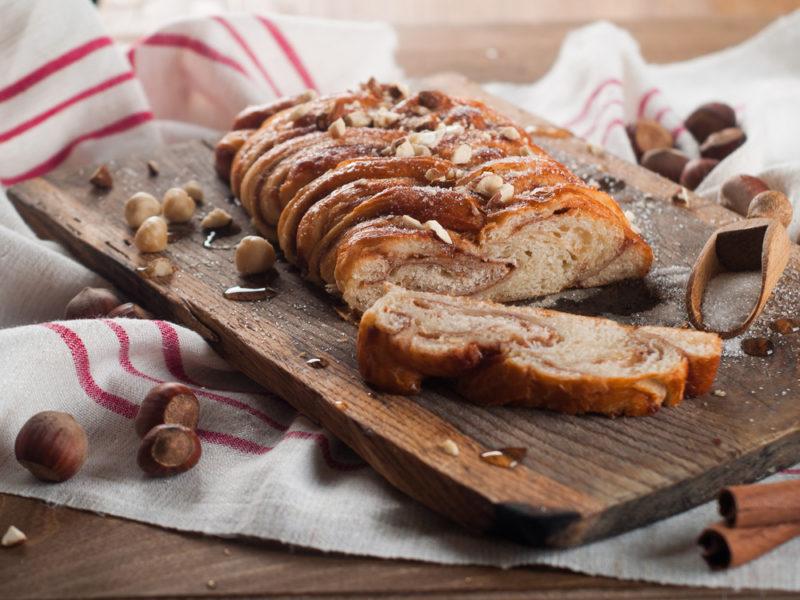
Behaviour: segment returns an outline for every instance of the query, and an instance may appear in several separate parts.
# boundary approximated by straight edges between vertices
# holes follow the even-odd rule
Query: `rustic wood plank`
[[[266,542],[219,539],[162,529],[153,526],[62,507],[52,507],[35,500],[0,494],[0,529],[14,523],[28,534],[29,542],[24,546],[0,550],[0,596],[17,600],[60,598],[104,599],[198,597],[247,598],[350,598],[354,597],[405,598],[506,598],[588,600],[611,598],[718,598],[719,590],[682,588],[588,576],[542,567],[505,570],[485,567],[435,565],[409,561],[394,561],[326,554],[302,549],[288,550],[282,545]],[[790,597],[789,593],[760,592],[757,597],[776,598]],[[756,597],[745,591],[725,593],[731,597]],[[207,582],[213,579],[215,587],[210,589]]]
[[[571,417],[527,409],[487,408],[469,405],[443,386],[430,388],[415,398],[370,393],[355,370],[354,327],[338,318],[329,297],[304,283],[284,262],[269,283],[279,292],[272,301],[254,304],[228,302],[221,292],[238,281],[231,263],[233,238],[222,242],[229,248],[211,251],[202,247],[202,232],[190,230],[164,253],[181,268],[169,284],[150,281],[134,270],[145,261],[131,245],[120,207],[129,194],[140,189],[159,193],[190,178],[200,179],[207,191],[207,207],[218,204],[234,212],[239,224],[247,223],[244,214],[227,200],[227,189],[212,176],[210,148],[198,143],[159,150],[154,157],[135,157],[110,164],[116,183],[111,193],[91,192],[87,182],[89,169],[60,173],[13,188],[10,193],[18,209],[37,230],[58,239],[90,265],[155,312],[196,328],[232,363],[340,437],[394,485],[430,507],[476,530],[512,534],[534,544],[570,545],[629,529],[687,508],[711,497],[724,484],[751,480],[800,460],[800,408],[794,402],[799,337],[780,338],[770,360],[736,357],[724,360],[717,384],[728,392],[727,399],[709,396],[647,418],[611,420],[599,417]],[[579,173],[598,177],[607,173],[627,183],[615,195],[623,208],[632,211],[657,252],[657,268],[687,268],[712,228],[709,223],[730,220],[730,214],[696,198],[688,209],[668,202],[676,186],[609,155],[589,151],[581,140],[543,137],[540,142]],[[579,313],[614,313],[621,319],[677,325],[683,319],[682,298],[668,297],[648,281],[610,286],[601,290],[563,294],[556,305]],[[760,324],[798,306],[790,290],[800,281],[796,248],[790,268]],[[530,449],[522,466],[512,470],[496,468],[478,459],[481,450],[514,445]],[[448,91],[478,97],[486,94],[462,78],[447,76],[428,83]],[[485,99],[525,124],[543,123],[494,98]],[[455,440],[461,449],[459,457],[450,457],[437,448],[446,437]],[[155,181],[147,178],[144,161],[155,157],[163,172]],[[328,369],[311,369],[304,361],[309,356],[325,358]],[[646,309],[660,309],[658,319]]]

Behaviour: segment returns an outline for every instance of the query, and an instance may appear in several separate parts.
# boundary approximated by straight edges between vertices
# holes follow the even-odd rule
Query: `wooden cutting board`
[[[207,194],[200,215],[217,205],[230,211],[246,231],[215,243],[229,247],[248,232],[247,217],[231,200],[229,190],[213,175],[211,145],[198,141],[108,163],[115,182],[111,192],[97,192],[87,183],[92,168],[60,172],[15,186],[8,192],[19,211],[40,235],[61,241],[81,260],[159,316],[180,322],[200,333],[230,362],[346,442],[392,484],[433,509],[474,530],[502,534],[533,545],[565,547],[616,534],[687,509],[712,497],[722,485],[754,480],[800,460],[800,390],[797,361],[800,336],[782,336],[766,328],[773,318],[796,315],[800,293],[800,257],[794,247],[788,270],[754,330],[772,336],[776,350],[768,359],[742,355],[736,340],[728,343],[715,387],[727,393],[696,398],[647,418],[574,417],[530,409],[472,406],[442,384],[430,385],[416,398],[370,392],[358,374],[355,357],[355,325],[341,318],[331,297],[303,281],[296,270],[281,261],[267,283],[278,292],[271,300],[255,303],[226,301],[222,291],[239,282],[232,263],[233,250],[203,248],[200,227],[187,231],[163,253],[180,269],[167,284],[149,280],[136,270],[153,257],[138,254],[122,215],[123,202],[134,192],[144,190],[157,195],[192,178],[201,181]],[[713,228],[736,216],[693,195],[688,206],[671,202],[676,185],[554,130],[547,123],[485,93],[459,76],[445,75],[422,82],[455,94],[480,98],[524,124],[540,127],[535,140],[581,175],[607,188],[643,231],[656,253],[654,272],[643,281],[626,282],[600,289],[567,292],[538,303],[578,313],[612,315],[625,322],[677,325],[685,321],[682,297],[689,267]],[[506,447],[525,447],[528,454],[515,469],[499,468],[480,459],[481,452]],[[439,445],[449,437],[460,447],[458,457],[443,452]],[[328,368],[314,369],[306,362],[310,356],[327,360]],[[145,161],[157,160],[161,174],[150,178]]]

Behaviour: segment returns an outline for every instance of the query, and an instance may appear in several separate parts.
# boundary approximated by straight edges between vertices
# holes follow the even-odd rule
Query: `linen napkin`
[[[108,320],[58,322],[68,299],[84,286],[102,283],[55,244],[37,239],[1,196],[0,211],[0,397],[0,490],[174,528],[226,536],[247,535],[329,551],[450,563],[499,565],[547,564],[595,574],[680,584],[800,590],[800,540],[731,573],[710,574],[693,543],[702,527],[715,518],[711,503],[619,537],[568,551],[536,551],[506,542],[475,537],[398,493],[327,432],[298,415],[290,406],[229,368],[193,331],[162,321]],[[63,165],[97,161],[224,128],[242,106],[310,88],[333,92],[371,76],[392,80],[401,74],[394,60],[395,34],[389,26],[288,18],[277,15],[230,15],[168,24],[124,51],[105,35],[90,3],[80,0],[58,2],[3,0],[0,46],[0,182],[6,186]],[[608,124],[638,113],[659,115],[669,127],[680,128],[680,118],[707,96],[742,104],[741,115],[751,141],[719,167],[736,171],[738,160],[770,181],[796,185],[797,165],[779,161],[792,154],[791,123],[766,122],[800,97],[793,44],[800,36],[800,15],[792,15],[737,49],[688,63],[659,67],[643,63],[636,44],[624,31],[603,23],[571,33],[552,72],[536,86],[492,86],[497,92],[624,155],[630,152],[620,127]],[[146,480],[135,466],[136,437],[130,422],[147,390],[162,380],[184,381],[195,389],[202,406],[203,457],[198,468],[169,480]],[[75,479],[59,485],[41,485],[15,463],[12,450],[15,434],[29,416],[46,408],[70,411],[86,427],[92,449],[86,465]],[[718,82],[686,103],[681,94],[713,65],[732,76],[735,63],[751,65],[735,74],[749,83],[751,94],[733,95],[733,86]],[[764,117],[757,109],[764,89],[772,90]],[[10,515],[0,513],[0,530],[10,525]],[[776,477],[800,475],[796,469]]]

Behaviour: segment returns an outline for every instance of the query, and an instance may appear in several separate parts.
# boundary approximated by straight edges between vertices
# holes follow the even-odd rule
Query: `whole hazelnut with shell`
[[[110,312],[122,304],[120,299],[113,291],[103,288],[98,288],[86,287],[70,300],[65,309],[65,319],[88,319],[106,316]]]
[[[80,469],[87,458],[88,450],[88,440],[84,431],[71,414],[55,411],[45,411],[36,414],[27,421],[20,430],[15,441],[15,454],[17,461],[40,480],[52,482],[63,482],[74,476]]]

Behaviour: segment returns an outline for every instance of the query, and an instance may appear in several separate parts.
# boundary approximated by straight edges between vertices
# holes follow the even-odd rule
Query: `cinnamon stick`
[[[723,521],[710,526],[703,531],[698,540],[698,544],[703,547],[702,555],[709,567],[715,570],[737,567],[770,551],[800,534],[800,522],[793,522],[765,527],[731,528],[726,526]]]
[[[800,522],[800,480],[791,480],[776,483],[732,486],[723,489],[718,498],[720,515],[724,518],[727,525],[731,527],[743,528],[771,526],[791,522]]]

